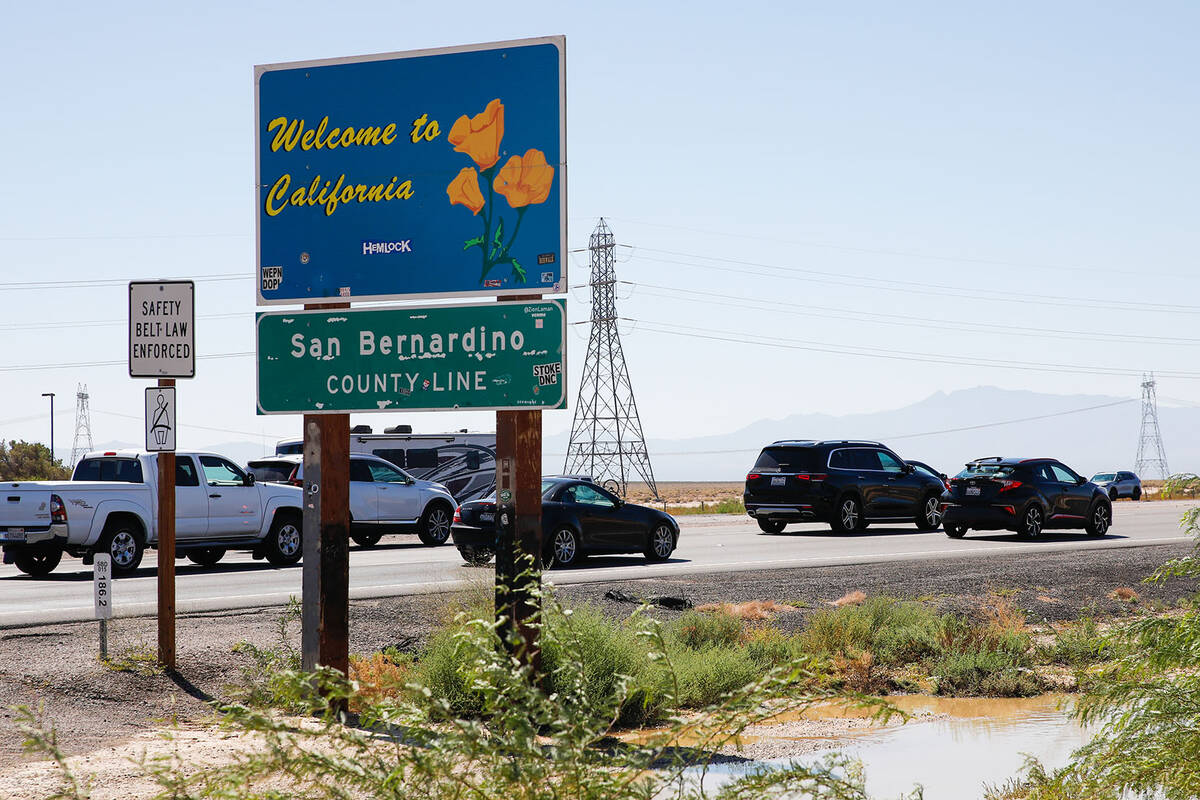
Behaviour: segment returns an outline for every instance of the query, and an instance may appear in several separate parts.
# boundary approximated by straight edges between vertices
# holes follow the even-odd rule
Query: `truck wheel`
[[[214,566],[222,559],[226,552],[225,548],[201,548],[190,551],[186,554],[187,558],[197,565],[204,566]]]
[[[300,518],[296,514],[276,513],[265,543],[265,556],[268,562],[276,566],[292,565],[300,561],[302,556],[302,539]]]
[[[371,548],[379,542],[382,536],[382,533],[351,533],[351,540],[362,548]]]
[[[491,549],[483,547],[479,547],[464,545],[458,547],[458,551],[466,563],[471,565],[480,566],[488,563],[494,555]]]
[[[144,553],[144,544],[141,530],[136,524],[124,519],[107,522],[97,551],[109,554],[112,561],[112,570],[114,577],[131,575],[141,563]]]
[[[758,518],[757,521],[759,527],[764,533],[773,534],[782,532],[786,526],[786,522],[781,520],[774,520]]]
[[[419,523],[418,535],[422,543],[431,546],[438,546],[444,544],[450,536],[450,531],[452,512],[447,505],[440,503],[432,503],[426,509]]]
[[[62,550],[54,547],[35,547],[17,552],[14,557],[15,564],[19,570],[33,577],[44,577],[53,571],[60,562],[63,554]]]

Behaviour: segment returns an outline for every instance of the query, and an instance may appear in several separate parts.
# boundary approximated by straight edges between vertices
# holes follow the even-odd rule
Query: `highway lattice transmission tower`
[[[89,395],[86,385],[78,383],[75,422],[75,430],[70,460],[70,468],[73,469],[83,455],[94,448],[90,422]]]
[[[1153,471],[1158,473],[1164,481],[1170,475],[1159,425],[1156,395],[1156,382],[1152,373],[1143,376],[1142,385],[1142,415],[1135,470],[1143,479]]]
[[[626,495],[630,477],[639,475],[657,500],[658,494],[617,327],[616,286],[614,263],[615,238],[602,218],[590,237],[592,306],[591,327],[587,354],[564,469],[567,474],[587,474],[622,497]]]

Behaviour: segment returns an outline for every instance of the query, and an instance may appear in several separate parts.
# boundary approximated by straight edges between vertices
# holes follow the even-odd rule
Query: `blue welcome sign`
[[[332,299],[347,301],[561,292],[566,291],[565,61],[563,36],[461,47],[255,67],[259,304],[291,304]]]

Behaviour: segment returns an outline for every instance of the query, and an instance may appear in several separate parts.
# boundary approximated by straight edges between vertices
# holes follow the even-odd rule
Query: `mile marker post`
[[[112,587],[111,556],[106,553],[97,553],[94,558],[94,615],[99,621],[99,647],[101,660],[106,660],[108,656],[107,647],[107,621],[112,615]]]

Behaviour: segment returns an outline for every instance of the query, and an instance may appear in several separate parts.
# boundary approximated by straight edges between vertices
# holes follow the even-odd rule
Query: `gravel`
[[[25,760],[12,706],[42,707],[43,719],[55,726],[61,747],[70,755],[133,741],[151,727],[171,719],[200,722],[211,718],[210,699],[226,699],[252,660],[232,647],[243,640],[265,648],[278,642],[280,607],[241,611],[180,615],[177,621],[178,672],[165,674],[153,668],[157,627],[154,618],[118,619],[109,624],[109,655],[121,669],[99,663],[97,622],[60,624],[0,631],[0,771]],[[851,591],[928,600],[944,611],[971,612],[990,596],[1000,594],[1028,613],[1031,622],[1071,620],[1084,614],[1121,615],[1146,604],[1174,604],[1198,591],[1197,581],[1176,579],[1160,585],[1141,584],[1141,580],[1168,559],[1186,554],[1191,547],[1183,544],[1018,556],[997,556],[747,572],[569,585],[555,589],[564,605],[592,604],[617,617],[629,614],[636,606],[604,598],[612,588],[637,597],[678,597],[695,604],[770,600],[795,606],[798,612],[779,615],[773,623],[785,629],[800,628],[811,614]],[[446,618],[453,598],[444,594],[400,597],[352,603],[350,617],[351,653],[369,653],[390,645],[414,652]],[[1132,587],[1140,597],[1134,604],[1109,597],[1119,587]],[[289,641],[299,647],[299,623],[290,626]],[[667,619],[684,612],[655,608],[653,613]]]

